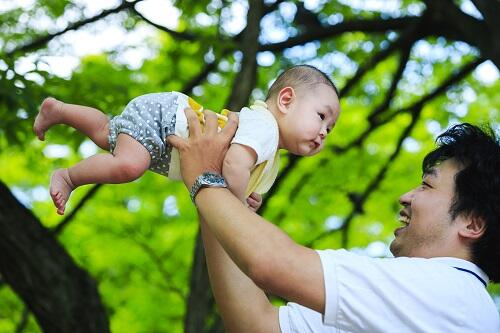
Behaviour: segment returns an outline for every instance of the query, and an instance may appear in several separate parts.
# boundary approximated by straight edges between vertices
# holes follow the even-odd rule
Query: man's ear
[[[486,223],[483,218],[478,217],[474,216],[463,216],[462,226],[459,231],[460,236],[474,241],[478,239],[483,235],[486,230]]]
[[[291,87],[286,87],[282,89],[281,89],[278,94],[277,101],[278,110],[282,113],[288,113],[289,107],[292,102],[296,97],[295,90]]]

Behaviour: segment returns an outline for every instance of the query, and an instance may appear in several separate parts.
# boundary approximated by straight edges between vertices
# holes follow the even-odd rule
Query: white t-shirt
[[[482,281],[488,281],[486,274],[473,263],[455,258],[396,258],[378,259],[357,255],[344,250],[317,251],[321,258],[325,283],[325,316],[293,302],[279,308],[279,319],[282,333],[297,332],[321,332],[406,333],[426,332],[447,333],[463,332],[494,333],[500,332],[500,323],[499,314]]]

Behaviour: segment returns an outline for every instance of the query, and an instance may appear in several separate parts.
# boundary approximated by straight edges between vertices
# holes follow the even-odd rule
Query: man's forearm
[[[229,190],[221,188],[204,188],[197,194],[196,203],[199,211],[216,238],[233,261],[255,284],[266,292],[270,292],[286,299],[303,305],[322,313],[324,309],[324,284],[322,267],[318,254],[314,251],[294,243],[283,231],[254,213],[235,197]]]
[[[240,270],[227,254],[202,219],[200,223],[205,250],[210,281],[213,292],[227,331],[240,333],[249,332],[280,332],[278,320],[278,311],[276,307],[272,306],[264,292],[249,278]]]
[[[252,212],[229,191],[225,189],[206,188],[201,190],[196,198],[196,203],[201,214],[213,233],[233,260],[243,272],[254,280],[260,278],[256,275],[258,272],[259,266],[281,242],[290,242],[288,236],[272,224],[265,223],[262,218]],[[224,205],[219,204],[224,201]]]

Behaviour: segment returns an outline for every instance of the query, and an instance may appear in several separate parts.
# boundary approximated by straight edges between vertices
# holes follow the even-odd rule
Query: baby
[[[176,135],[186,138],[188,134],[187,121],[183,110],[189,106],[198,113],[203,124],[202,107],[191,98],[179,92],[164,92],[143,95],[132,100],[121,114],[111,119],[99,110],[86,106],[67,104],[50,97],[43,101],[33,127],[38,138],[43,141],[45,133],[51,126],[58,124],[69,125],[86,135],[99,147],[110,152],[95,155],[85,159],[71,167],[54,171],[50,183],[50,194],[59,214],[63,214],[70,194],[77,186],[93,183],[126,183],[137,179],[148,169],[173,179],[180,179],[179,152],[165,142],[168,135]],[[290,68],[278,76],[270,88],[265,102],[257,100],[252,106],[243,108],[239,114],[239,126],[224,161],[223,174],[231,191],[244,202],[252,192],[263,193],[269,190],[278,175],[279,149],[285,149],[294,155],[311,156],[321,151],[326,137],[335,124],[340,112],[337,88],[323,72],[309,65],[299,65]],[[219,114],[219,125],[223,127],[225,117]]]

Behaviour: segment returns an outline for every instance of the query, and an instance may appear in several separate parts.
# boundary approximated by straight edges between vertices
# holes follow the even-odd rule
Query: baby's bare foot
[[[38,114],[35,119],[33,129],[38,138],[42,141],[44,141],[44,135],[47,130],[53,125],[59,122],[59,113],[64,103],[52,97],[48,97],[43,101]]]
[[[69,176],[68,169],[59,169],[54,171],[51,177],[50,186],[50,194],[55,205],[57,209],[57,213],[60,215],[64,215],[65,206],[71,193],[74,188],[74,186]]]

